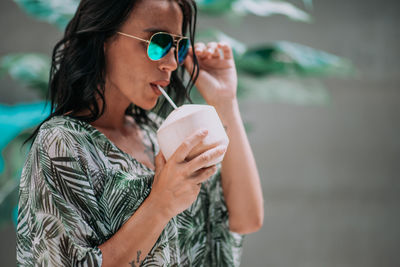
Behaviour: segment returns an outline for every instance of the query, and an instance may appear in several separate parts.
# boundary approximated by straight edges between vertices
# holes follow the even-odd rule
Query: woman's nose
[[[176,51],[176,47],[175,46],[170,49],[170,50],[160,61],[160,68],[164,71],[171,71],[171,72],[177,69],[178,65],[177,58],[175,51]]]

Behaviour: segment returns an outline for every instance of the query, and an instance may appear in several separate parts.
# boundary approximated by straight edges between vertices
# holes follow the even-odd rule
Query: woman
[[[196,7],[192,0],[82,0],[62,39],[54,49],[50,82],[52,113],[35,132],[32,146],[21,177],[17,234],[17,261],[20,266],[42,265],[61,266],[234,266],[239,264],[243,235],[256,231],[261,227],[263,219],[263,200],[256,165],[243,126],[236,97],[237,77],[230,47],[222,43],[194,43]],[[150,110],[166,115],[167,103],[163,102],[155,85],[164,86],[177,103],[182,103],[194,82],[207,103],[215,107],[226,129],[230,142],[228,149],[217,144],[191,160],[184,160],[195,146],[202,146],[201,140],[207,135],[207,131],[199,131],[188,137],[167,162],[158,148],[155,131],[163,119]],[[204,168],[208,163],[226,151],[225,157],[221,165]],[[187,89],[183,85],[183,77],[185,69],[191,76]]]

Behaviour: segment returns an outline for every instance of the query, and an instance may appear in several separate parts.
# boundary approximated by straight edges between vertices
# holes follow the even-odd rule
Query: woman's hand
[[[149,197],[155,201],[156,205],[162,213],[170,219],[188,208],[196,199],[200,191],[201,183],[206,180],[215,173],[217,169],[215,165],[209,167],[205,167],[209,163],[225,153],[227,147],[223,146],[216,146],[207,150],[198,156],[187,162],[187,157],[194,147],[201,145],[201,141],[206,137],[208,131],[198,131],[185,140],[167,162],[161,152],[156,156],[155,163],[156,170],[151,192]]]
[[[227,44],[222,42],[211,42],[206,45],[200,42],[195,44],[195,52],[199,63],[200,69],[199,75],[195,85],[208,104],[215,107],[224,105],[224,103],[228,103],[236,99],[237,83],[237,75],[231,47]],[[193,66],[193,50],[191,46],[185,62],[186,69],[191,73]]]

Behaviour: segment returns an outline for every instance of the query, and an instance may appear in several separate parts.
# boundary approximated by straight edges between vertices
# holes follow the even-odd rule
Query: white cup
[[[220,145],[228,146],[229,140],[222,123],[214,107],[209,105],[186,104],[188,105],[183,105],[171,112],[157,131],[157,137],[160,149],[162,152],[166,160],[168,160],[185,139],[200,129],[208,129],[208,134],[199,145],[194,148],[188,156],[186,160],[190,160],[216,145],[216,143]],[[206,167],[214,165],[222,161],[225,153],[205,166]]]

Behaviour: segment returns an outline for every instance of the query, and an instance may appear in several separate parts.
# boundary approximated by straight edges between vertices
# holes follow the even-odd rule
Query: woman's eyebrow
[[[143,30],[145,32],[155,33],[158,32],[163,32],[172,33],[166,29],[158,28],[148,28]],[[178,35],[180,35],[179,33]]]
[[[142,30],[145,32],[153,32],[151,33],[156,32],[168,32],[167,30],[159,28],[149,28]]]

